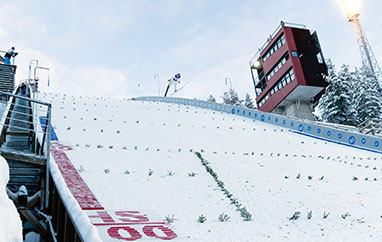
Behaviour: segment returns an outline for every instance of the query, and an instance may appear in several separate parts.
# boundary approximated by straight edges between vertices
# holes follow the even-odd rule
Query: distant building
[[[259,110],[267,112],[272,112],[301,118],[312,119],[311,107],[311,103],[316,100],[322,95],[327,84],[324,80],[323,74],[327,75],[327,67],[324,59],[316,32],[311,33],[304,25],[298,25],[281,22],[280,26],[269,37],[266,43],[261,47],[256,55],[251,59],[250,64],[251,72],[254,84],[256,97],[256,102]]]

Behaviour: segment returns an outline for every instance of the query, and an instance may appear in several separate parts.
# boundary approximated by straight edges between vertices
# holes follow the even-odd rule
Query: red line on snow
[[[93,193],[85,183],[75,168],[72,164],[67,156],[64,151],[64,149],[54,149],[59,146],[52,145],[51,154],[55,161],[69,189],[83,210],[92,210],[97,209],[102,210],[104,209]]]
[[[168,223],[164,222],[139,222],[141,223],[137,222],[139,223],[93,223],[93,225],[98,226],[110,226],[127,225],[168,225]]]

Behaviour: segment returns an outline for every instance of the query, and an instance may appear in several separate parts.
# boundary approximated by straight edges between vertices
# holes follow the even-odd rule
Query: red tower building
[[[319,98],[322,94],[327,84],[324,80],[323,74],[327,75],[327,67],[322,52],[316,31],[312,33],[303,25],[298,25],[281,22],[279,26],[251,60],[250,65],[251,72],[255,88],[256,102],[259,110],[266,112],[272,112],[304,118],[312,118],[312,116],[309,103]]]

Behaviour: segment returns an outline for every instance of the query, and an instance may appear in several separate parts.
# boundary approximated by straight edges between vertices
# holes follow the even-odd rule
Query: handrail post
[[[50,152],[51,134],[51,105],[48,106],[47,119],[48,119],[47,126],[47,133],[46,148],[47,146],[46,155],[47,158],[46,163],[47,161],[46,168],[46,188],[45,197],[46,195],[45,204],[45,208],[48,208],[49,206],[49,183],[50,165]]]

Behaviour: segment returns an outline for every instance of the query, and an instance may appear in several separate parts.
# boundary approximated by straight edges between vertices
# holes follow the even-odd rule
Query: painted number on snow
[[[117,211],[95,210],[88,210],[87,213],[93,225],[97,226],[101,238],[107,241],[113,240],[132,241],[151,238],[154,239],[171,240],[177,237],[176,233],[171,229],[169,224],[164,222],[151,222],[147,216],[137,211]]]

